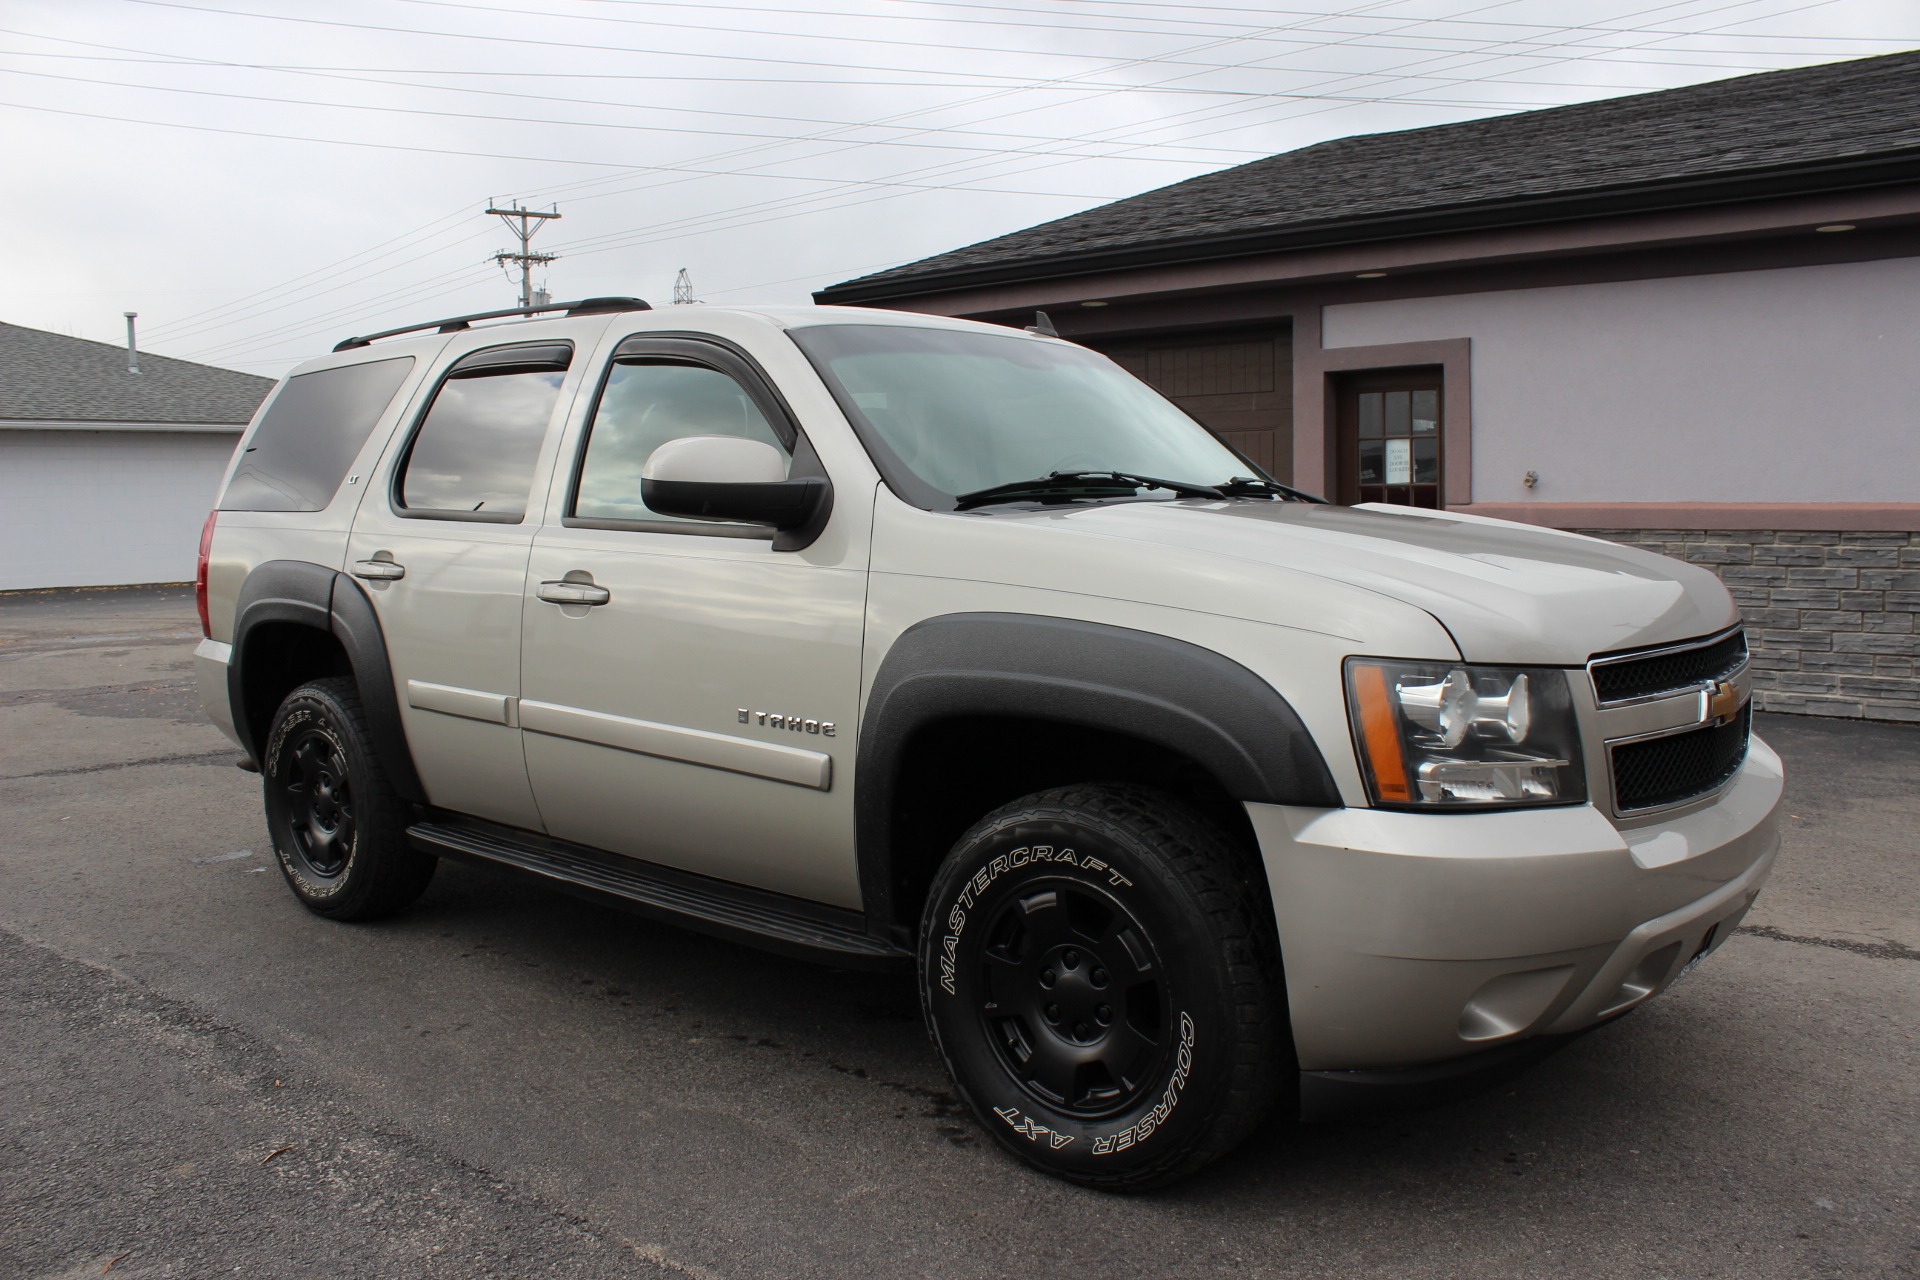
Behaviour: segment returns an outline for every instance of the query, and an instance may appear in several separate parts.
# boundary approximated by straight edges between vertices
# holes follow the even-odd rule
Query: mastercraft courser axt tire
[[[1294,1069],[1271,909],[1247,858],[1219,826],[1165,794],[1134,785],[1076,785],[1029,795],[988,814],[961,837],[935,877],[922,923],[919,974],[927,1025],[963,1100],[996,1143],[1029,1164],[1076,1183],[1117,1191],[1141,1191],[1186,1175],[1224,1154],[1262,1124]]]
[[[396,913],[413,903],[427,887],[438,859],[411,846],[405,835],[408,807],[393,791],[373,746],[357,688],[349,678],[312,680],[285,697],[272,720],[261,765],[264,803],[270,839],[285,879],[301,903],[318,914],[337,920],[368,920]]]

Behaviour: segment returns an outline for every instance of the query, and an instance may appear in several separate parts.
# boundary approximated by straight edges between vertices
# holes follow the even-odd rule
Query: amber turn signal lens
[[[1385,671],[1378,666],[1358,665],[1352,672],[1360,715],[1361,738],[1379,799],[1388,802],[1409,802],[1411,796],[1396,718],[1396,711],[1388,692]]]

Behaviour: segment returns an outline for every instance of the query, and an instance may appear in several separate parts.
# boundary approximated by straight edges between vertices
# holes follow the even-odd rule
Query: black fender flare
[[[892,861],[896,844],[894,808],[904,749],[915,735],[943,720],[982,716],[1032,719],[1113,732],[1154,743],[1199,763],[1238,801],[1326,807],[1344,804],[1320,749],[1291,705],[1271,684],[1242,665],[1203,646],[1148,632],[1064,618],[1006,613],[962,613],[930,618],[907,629],[890,648],[871,687],[860,730],[855,803],[858,860],[864,909],[876,929],[914,922],[894,920]]]
[[[282,560],[265,562],[251,570],[238,596],[227,681],[235,728],[249,757],[258,763],[264,744],[255,741],[246,696],[246,661],[250,631],[265,623],[289,623],[330,634],[341,644],[355,679],[376,749],[395,791],[408,801],[425,804],[426,796],[407,743],[384,634],[373,606],[360,583],[334,570],[307,562]]]

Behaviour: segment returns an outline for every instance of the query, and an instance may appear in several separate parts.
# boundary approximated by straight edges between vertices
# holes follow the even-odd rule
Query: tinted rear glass
[[[413,357],[399,357],[296,375],[282,388],[246,446],[242,459],[219,505],[223,510],[316,511],[324,509],[332,500],[352,462],[414,364]]]

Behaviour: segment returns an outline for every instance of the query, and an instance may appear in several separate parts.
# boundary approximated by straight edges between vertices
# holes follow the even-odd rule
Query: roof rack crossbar
[[[338,352],[365,347],[378,340],[429,330],[451,333],[468,329],[472,322],[513,317],[525,317],[554,312],[563,312],[570,316],[626,311],[652,310],[649,303],[637,297],[595,297],[575,301],[476,313],[424,322],[344,339],[333,347],[333,351]]]

